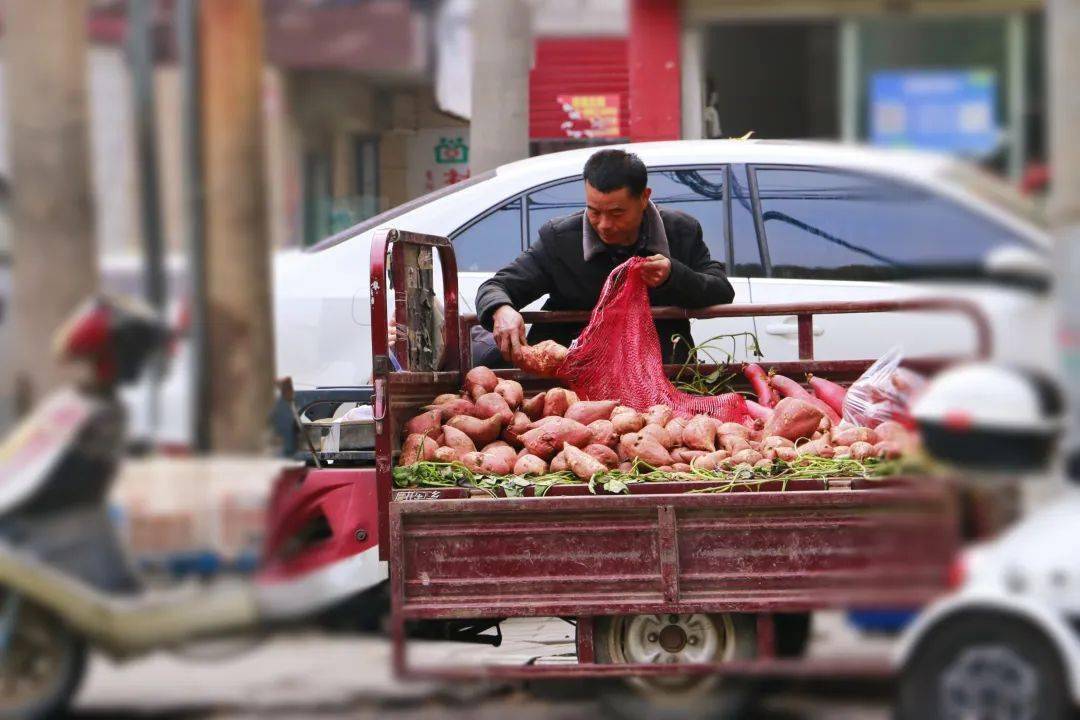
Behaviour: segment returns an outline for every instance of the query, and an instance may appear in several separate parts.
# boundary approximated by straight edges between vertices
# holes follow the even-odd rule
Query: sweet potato
[[[797,451],[794,447],[778,446],[771,451],[775,453],[775,459],[787,462],[791,462],[797,459],[798,455]]]
[[[480,419],[469,416],[462,415],[453,417],[445,424],[460,430],[468,436],[475,444],[484,445],[495,440],[498,436],[502,426],[501,420],[497,415],[486,419]]]
[[[455,397],[451,400],[430,406],[426,409],[436,409],[441,410],[443,418],[448,418],[457,415],[466,415],[477,416],[476,405],[471,399]]]
[[[511,444],[518,447],[521,447],[520,435],[527,431],[531,424],[527,415],[521,411],[517,411],[514,415],[513,419],[510,424],[503,429],[502,434],[502,438]]]
[[[615,431],[614,426],[610,420],[603,419],[591,422],[587,426],[593,436],[593,442],[611,447],[617,445],[619,436]]]
[[[811,374],[807,374],[807,380],[813,392],[814,396],[825,402],[838,416],[843,414],[843,404],[846,393],[846,389],[839,385],[824,378],[818,377]]]
[[[532,398],[523,402],[522,409],[531,421],[539,420],[543,415],[544,404],[546,395],[541,393]]]
[[[552,457],[565,442],[578,447],[584,447],[592,442],[592,433],[587,427],[573,420],[565,418],[559,418],[555,421],[549,422],[528,431],[520,436],[521,443],[533,454],[544,459]]]
[[[710,471],[717,469],[720,463],[728,459],[730,454],[725,451],[721,450],[710,453],[706,453],[691,460],[690,464],[695,468],[703,470]]]
[[[772,418],[774,411],[772,408],[767,408],[752,400],[745,400],[748,413],[753,420],[767,423]]]
[[[498,416],[504,426],[508,425],[512,422],[514,414],[510,407],[502,395],[494,392],[483,394],[476,402],[476,407],[477,415],[480,419],[484,419],[494,416]]]
[[[674,472],[681,473],[688,473],[692,471],[692,467],[686,463],[677,462],[673,464],[672,469]]]
[[[443,409],[436,407],[414,417],[405,423],[404,429],[405,435],[420,434],[431,436],[438,433],[443,415]]]
[[[731,422],[717,423],[717,436],[728,435],[736,435],[748,440],[750,439],[752,434],[749,428],[739,423]]]
[[[874,451],[877,456],[886,459],[894,459],[900,457],[903,452],[903,447],[899,442],[892,440],[886,440],[880,442],[873,446]]]
[[[764,439],[761,444],[762,449],[767,450],[782,447],[789,447],[794,448],[794,443],[790,440],[786,438],[778,436],[769,436]]]
[[[619,460],[618,456],[613,449],[605,445],[597,444],[590,444],[584,448],[584,451],[601,462],[608,468],[614,468],[619,464]]]
[[[492,455],[504,458],[511,467],[515,463],[517,456],[517,451],[504,441],[499,440],[488,444],[483,447],[481,452],[487,455]]]
[[[903,445],[911,441],[911,433],[902,425],[895,421],[890,420],[880,423],[874,430],[880,441],[892,441],[897,442]]]
[[[826,436],[795,447],[798,455],[811,455],[829,458],[834,457],[834,449],[832,444]]]
[[[451,447],[443,446],[436,449],[433,459],[438,462],[450,463],[457,461],[459,457],[457,452]]]
[[[833,448],[833,458],[839,458],[850,457],[851,453],[851,449],[850,446],[844,445],[834,445]]]
[[[761,366],[755,363],[744,365],[743,370],[744,375],[750,383],[753,390],[757,396],[757,402],[761,407],[770,408],[774,406],[777,400],[775,393],[769,383],[769,379],[767,374]]]
[[[544,340],[532,346],[522,345],[512,355],[512,361],[515,366],[526,372],[543,377],[556,377],[560,368],[568,353],[568,349],[552,340]]]
[[[753,465],[764,458],[759,452],[758,452],[748,448],[747,449],[741,450],[731,455],[731,460],[733,464],[746,464]]]
[[[676,443],[673,440],[670,435],[661,425],[655,424],[646,424],[639,432],[640,435],[650,437],[662,445],[665,449],[670,450],[675,447]]]
[[[770,379],[770,383],[775,390],[781,395],[786,398],[792,397],[808,401],[814,397],[810,393],[797,382],[783,375],[775,374]]]
[[[534,455],[528,454],[523,454],[516,462],[513,468],[513,474],[518,475],[527,475],[531,474],[540,475],[547,473],[547,463],[542,459]]]
[[[810,403],[793,397],[786,397],[778,402],[774,410],[772,418],[766,422],[763,432],[764,436],[780,436],[793,441],[803,437],[808,437],[814,433],[823,416],[822,411]]]
[[[673,461],[666,449],[652,438],[634,433],[629,433],[620,440],[619,458],[636,459],[655,468],[666,465],[670,465]]]
[[[476,451],[476,447],[473,441],[468,435],[458,428],[448,425],[443,426],[444,439],[443,444],[453,450],[458,458],[466,453]]]
[[[677,417],[672,419],[665,425],[665,429],[669,434],[674,442],[678,445],[682,445],[682,433],[686,424],[686,419]]]
[[[645,424],[645,417],[638,412],[631,410],[619,412],[617,409],[611,416],[611,421],[616,432],[620,435],[628,433],[634,433],[643,428]]]
[[[688,421],[683,431],[681,441],[688,448],[711,452],[716,450],[715,439],[716,427],[711,418],[705,415],[696,415]]]
[[[564,416],[586,425],[598,420],[608,420],[618,402],[611,400],[601,400],[599,401],[579,401],[574,403],[565,411]]]
[[[822,400],[811,395],[807,401],[819,408],[828,420],[830,427],[840,424],[842,418],[835,410]]]
[[[694,460],[708,454],[706,451],[698,450],[693,450],[683,447],[678,447],[670,451],[670,453],[674,461],[690,464]]]
[[[719,439],[722,448],[732,454],[734,454],[743,450],[752,449],[750,443],[745,437],[738,435],[725,435]]]
[[[567,471],[569,468],[566,458],[565,453],[560,451],[554,457],[551,461],[549,467],[550,472],[554,473]]]
[[[754,468],[762,468],[771,467],[774,462],[770,459],[764,458],[752,464]]]
[[[468,371],[465,378],[465,386],[469,388],[473,386],[479,386],[483,388],[485,393],[494,391],[497,385],[499,380],[493,371],[486,367],[482,366],[477,366]]]
[[[440,405],[457,400],[462,399],[459,395],[451,393],[444,393],[436,397],[432,404],[433,405]]]
[[[851,444],[850,449],[850,455],[852,459],[860,461],[875,457],[875,450],[873,445],[868,442],[858,441]]]
[[[621,462],[618,467],[618,470],[625,472],[630,472],[633,468],[633,464],[630,462]]]
[[[404,443],[398,463],[403,466],[411,465],[421,461],[429,461],[434,459],[438,445],[433,439],[422,433],[413,433],[408,436]]]
[[[570,404],[567,392],[564,388],[551,388],[546,392],[543,412],[543,416],[563,416]]]
[[[880,441],[876,432],[870,428],[858,426],[849,426],[841,428],[833,428],[831,434],[832,441],[837,445],[846,445],[850,446],[856,442],[863,442],[872,445]]]
[[[495,475],[505,475],[510,473],[511,465],[504,457],[480,452],[470,452],[461,457],[461,463],[471,471],[479,473]]]
[[[516,381],[507,379],[500,379],[497,384],[494,391],[503,397],[509,407],[514,410],[520,407],[524,399],[524,392],[521,384]]]
[[[650,407],[645,411],[646,424],[653,424],[661,426],[665,426],[673,419],[673,412],[672,408],[666,405],[659,404]]]

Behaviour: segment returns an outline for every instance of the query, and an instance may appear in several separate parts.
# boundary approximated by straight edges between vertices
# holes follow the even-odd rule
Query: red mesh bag
[[[658,404],[668,405],[680,415],[706,414],[723,421],[743,422],[749,418],[744,398],[736,392],[715,396],[699,396],[679,392],[668,379],[663,368],[659,338],[651,313],[647,287],[641,277],[640,266],[645,262],[645,258],[633,257],[614,269],[606,281],[588,324],[572,346],[558,373],[582,399],[613,399],[641,411]]]

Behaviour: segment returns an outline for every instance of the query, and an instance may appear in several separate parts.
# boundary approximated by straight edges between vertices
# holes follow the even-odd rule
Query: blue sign
[[[984,156],[996,150],[1003,139],[997,116],[997,77],[992,71],[912,71],[883,71],[872,74],[870,93],[870,140],[875,145],[919,148],[977,156]]]

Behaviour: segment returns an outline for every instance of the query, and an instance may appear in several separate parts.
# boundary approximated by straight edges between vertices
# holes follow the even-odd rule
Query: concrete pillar
[[[631,0],[628,45],[630,109],[630,138],[634,141],[679,139],[681,131],[681,113],[680,50],[681,19],[679,3],[672,0]]]
[[[1049,0],[1046,13],[1047,55],[1049,110],[1049,156],[1052,181],[1048,209],[1051,224],[1057,240],[1058,291],[1061,303],[1061,338],[1065,374],[1064,383],[1070,396],[1072,419],[1070,427],[1072,448],[1080,447],[1080,299],[1080,145],[1077,141],[1080,131],[1080,65],[1076,61],[1076,48],[1080,47],[1080,0]]]
[[[529,151],[529,105],[528,101],[529,73],[532,57],[531,21],[528,3],[523,0],[477,0],[472,13],[473,49],[473,66],[470,137],[470,165],[474,174],[495,168],[499,165],[528,157]]]
[[[683,139],[700,139],[705,137],[703,117],[705,105],[710,100],[705,95],[706,90],[705,63],[705,33],[702,27],[688,27],[683,29],[681,41],[681,135]]]
[[[267,226],[263,131],[263,37],[262,4],[257,0],[204,0],[199,4],[200,78],[202,104],[202,141],[205,193],[206,271],[210,438],[213,450],[253,451],[262,449],[268,415],[273,399],[273,344],[271,314],[269,233]]]
[[[80,0],[9,0],[4,6],[5,74],[9,130],[13,275],[12,311],[15,334],[15,372],[7,381],[15,385],[17,411],[22,411],[66,376],[52,358],[52,335],[73,310],[98,287],[89,159],[87,69],[86,4]]]

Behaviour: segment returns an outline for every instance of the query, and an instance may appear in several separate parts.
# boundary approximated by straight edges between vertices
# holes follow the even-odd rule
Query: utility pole
[[[210,435],[215,451],[260,451],[273,398],[273,349],[270,284],[270,253],[265,206],[262,129],[263,18],[261,0],[204,0],[198,4],[199,65],[202,112],[201,132],[204,181],[207,349]]]
[[[16,412],[25,412],[29,404],[62,381],[64,374],[51,356],[51,339],[57,328],[97,287],[97,262],[89,164],[89,135],[88,131],[86,5],[82,0],[9,0],[4,6],[5,76],[11,167],[11,211],[13,243],[13,319],[15,334],[15,366]]]
[[[1070,439],[1073,450],[1080,446],[1080,434],[1077,430],[1080,413],[1080,145],[1077,141],[1080,131],[1080,67],[1076,60],[1076,48],[1080,46],[1080,0],[1048,0],[1046,16],[1049,117],[1051,192],[1048,207],[1050,222],[1057,241],[1059,275],[1057,284],[1061,306],[1061,332],[1065,386],[1070,396],[1072,418]]]
[[[472,36],[473,68],[470,131],[470,165],[474,174],[492,169],[502,164],[526,158],[529,154],[529,104],[528,100],[529,74],[533,51],[529,5],[522,0],[477,0],[472,11]]]

